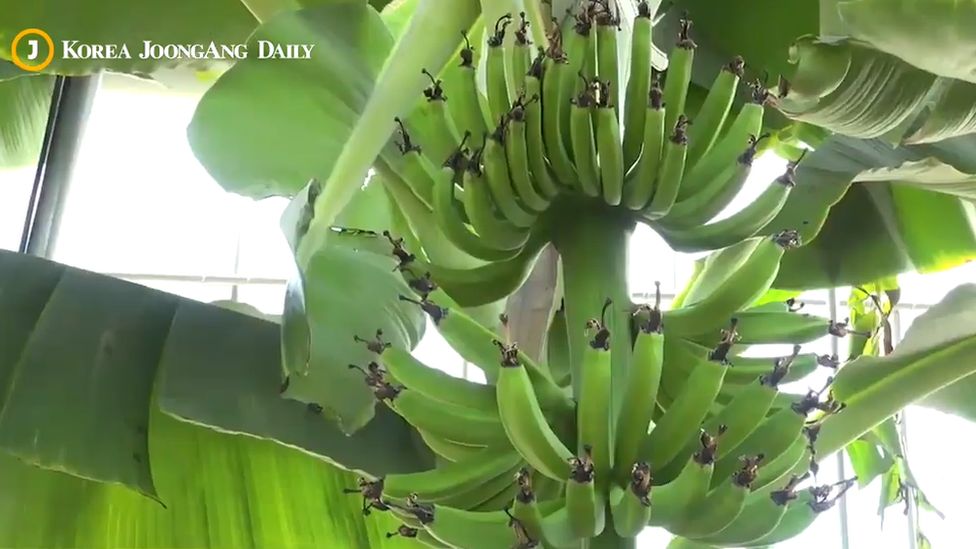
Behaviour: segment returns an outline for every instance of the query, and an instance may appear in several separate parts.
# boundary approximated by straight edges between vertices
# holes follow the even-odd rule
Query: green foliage
[[[7,168],[15,168],[36,163],[40,152],[50,106],[54,78],[46,75],[27,77],[21,77],[18,69],[12,67],[10,63],[0,60],[0,170]]]
[[[356,485],[355,476],[331,466],[314,457],[269,441],[223,433],[177,421],[153,407],[148,418],[148,454],[122,456],[133,462],[151,463],[159,501],[148,500],[123,486],[79,478],[66,473],[34,467],[8,455],[0,455],[0,482],[5,488],[0,493],[0,546],[11,548],[49,548],[100,547],[105,548],[298,547],[410,547],[409,542],[387,539],[385,533],[395,529],[397,522],[386,515],[375,513],[364,521],[361,514],[361,498],[341,492]],[[86,415],[81,407],[72,416]]]
[[[825,455],[837,450],[909,404],[969,376],[976,367],[976,321],[973,317],[976,306],[976,285],[966,284],[951,291],[942,302],[934,306],[914,322],[911,329],[892,354],[882,357],[862,356],[846,365],[836,377],[832,386],[832,393],[837,400],[848,404],[843,413],[825,420],[817,444],[818,454]],[[958,402],[956,406],[965,407],[966,402]]]
[[[222,431],[277,441],[371,476],[422,468],[429,458],[410,449],[410,431],[401,420],[382,411],[370,427],[351,437],[303,404],[281,397],[279,325],[211,305],[206,305],[108,277],[9,252],[0,252],[0,316],[4,321],[0,359],[0,386],[4,387],[0,425],[0,448],[30,463],[98,481],[124,484],[149,495],[154,495],[151,461],[147,459],[147,426],[152,391],[165,413]],[[375,445],[392,441],[406,449],[398,455],[374,452]]]
[[[257,198],[273,195],[292,196],[312,178],[327,180],[371,94],[373,86],[393,43],[379,15],[362,2],[336,2],[323,6],[279,15],[260,27],[248,42],[253,46],[259,40],[315,44],[314,59],[305,61],[248,59],[240,62],[224,74],[202,98],[188,130],[190,144],[198,158],[216,180],[229,191]]]

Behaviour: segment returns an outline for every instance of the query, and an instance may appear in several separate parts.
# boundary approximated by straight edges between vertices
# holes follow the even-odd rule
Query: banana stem
[[[631,343],[629,323],[631,304],[627,288],[627,246],[634,227],[632,220],[624,220],[609,210],[595,210],[569,207],[556,218],[553,241],[562,261],[562,276],[570,350],[573,393],[575,397],[579,396],[583,352],[589,340],[585,328],[587,320],[594,318],[599,319],[606,299],[614,301],[607,314],[607,326],[611,332],[612,404],[616,411],[619,401],[614,395],[622,395],[631,353]]]

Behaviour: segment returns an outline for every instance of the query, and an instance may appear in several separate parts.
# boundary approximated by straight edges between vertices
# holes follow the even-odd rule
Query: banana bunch
[[[398,155],[382,157],[378,169],[407,222],[386,234],[394,259],[414,294],[399,297],[421,308],[445,340],[467,362],[483,370],[486,385],[446,375],[383,341],[382,333],[360,341],[374,354],[371,363],[355,365],[378,401],[406,420],[435,458],[431,470],[363,479],[352,492],[362,495],[365,509],[394,513],[404,525],[391,535],[412,538],[434,548],[573,548],[594,537],[632,538],[649,524],[713,546],[761,546],[795,535],[832,503],[831,486],[799,487],[817,467],[813,447],[823,419],[844,410],[825,387],[798,396],[781,392],[778,385],[801,379],[818,367],[838,368],[837,358],[801,352],[803,345],[828,335],[843,337],[856,332],[845,324],[803,313],[797,302],[764,303],[784,254],[800,245],[797,230],[766,231],[795,184],[796,161],[748,207],[720,221],[711,221],[742,188],[759,146],[768,91],[754,82],[743,107],[730,114],[745,66],[738,57],[721,70],[700,109],[688,114],[685,107],[695,50],[690,21],[683,21],[664,81],[650,69],[652,15],[646,2],[640,3],[631,38],[629,77],[624,81],[618,61],[619,16],[611,0],[587,0],[546,28],[546,45],[532,45],[525,14],[509,15],[465,33],[455,60],[431,80],[418,107],[398,122]],[[469,314],[470,308],[504,299],[523,283],[541,250],[551,242],[562,257],[563,305],[552,317],[545,359],[529,356],[502,330],[487,328]],[[660,289],[654,303],[631,304],[624,281],[626,236],[636,222],[650,224],[677,250],[714,250],[669,311],[661,308]],[[793,344],[788,356],[754,358],[766,345]]]
[[[532,44],[526,14],[507,14],[486,28],[482,21],[463,36],[455,57],[438,75],[423,71],[430,81],[416,109],[397,120],[396,153],[384,154],[378,165],[395,200],[406,215],[411,239],[419,240],[428,261],[423,270],[465,307],[489,304],[512,294],[525,280],[541,250],[578,211],[611,208],[618,218],[651,225],[678,251],[718,250],[759,234],[777,215],[795,184],[795,162],[746,208],[724,219],[710,222],[741,190],[762,140],[764,108],[774,98],[761,82],[752,82],[744,105],[733,113],[733,104],[745,71],[743,59],[736,57],[718,74],[701,107],[686,113],[686,98],[696,46],[691,36],[691,22],[684,20],[666,74],[652,74],[652,15],[646,2],[640,2],[632,30],[628,72],[618,62],[619,17],[613,0],[584,0],[563,20],[548,24],[546,44]],[[461,256],[473,260],[462,265],[449,259]],[[479,85],[479,66],[484,66],[484,85]],[[484,33],[480,48],[471,42]]]
[[[844,335],[845,326],[801,313],[795,301],[749,306],[768,289],[783,251],[795,244],[795,232],[747,240],[749,253],[726,254],[702,272],[695,282],[709,282],[711,290],[693,293],[682,308],[662,312],[659,291],[655,303],[632,306],[627,329],[611,331],[608,313],[614,306],[611,299],[577,331],[584,336],[578,395],[572,392],[571,379],[553,374],[570,368],[532,359],[506,338],[478,323],[430,279],[414,286],[418,294],[400,297],[422,308],[443,336],[464,359],[482,369],[490,383],[482,384],[450,376],[383,341],[380,331],[372,339],[358,338],[376,358],[359,369],[378,400],[404,418],[438,459],[433,469],[360,481],[365,508],[394,512],[404,523],[395,535],[414,538],[429,546],[469,549],[504,547],[574,547],[609,530],[621,538],[635,537],[646,525],[661,526],[682,537],[719,546],[759,546],[794,535],[831,504],[829,487],[797,488],[817,466],[812,450],[821,420],[844,409],[822,390],[794,396],[778,392],[779,383],[801,378],[818,366],[837,367],[833,358],[800,353],[801,344],[829,334]],[[612,397],[612,340],[623,337],[631,351],[625,387],[616,415]],[[766,359],[738,357],[738,345],[745,339],[753,346],[797,342],[791,355]],[[703,326],[720,325],[710,345],[699,344],[709,332],[671,332],[670,325],[691,326],[690,314]],[[550,362],[569,355],[566,349],[549,349]],[[550,346],[567,346],[566,339],[552,338]]]

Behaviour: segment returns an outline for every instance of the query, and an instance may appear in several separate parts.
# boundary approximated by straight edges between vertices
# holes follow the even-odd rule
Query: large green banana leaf
[[[414,449],[412,429],[396,415],[381,406],[376,419],[354,436],[346,436],[335,423],[294,400],[282,398],[279,325],[256,318],[33,257],[0,251],[0,449],[32,464],[99,481],[126,485],[151,497],[159,496],[149,458],[147,427],[151,412],[150,395],[154,390],[162,412],[218,430],[276,441],[370,476],[423,469],[430,461],[429,453]]]
[[[51,76],[20,77],[4,78],[4,67],[9,66],[8,62],[0,60],[0,169],[13,168],[36,163],[40,152],[48,115],[54,80]]]
[[[337,221],[342,227],[314,257],[305,271],[290,282],[286,292],[285,313],[282,326],[284,367],[290,381],[284,395],[291,399],[323,405],[346,432],[357,431],[373,418],[377,401],[364,382],[362,373],[348,366],[364,367],[376,357],[358,339],[371,339],[381,329],[383,341],[399,348],[414,348],[423,336],[426,319],[418,308],[400,300],[398,296],[412,293],[402,275],[397,271],[391,245],[382,232],[391,228],[390,204],[381,185],[371,181],[344,210]],[[294,234],[306,209],[306,191],[293,200],[282,219],[282,229],[290,236],[293,247],[298,235]]]
[[[256,35],[283,41],[318,43],[318,52],[310,63],[243,61],[222,77],[202,101],[188,133],[196,155],[226,189],[250,195],[295,194],[313,175],[326,182],[316,205],[307,248],[312,251],[321,247],[332,223],[352,197],[391,134],[394,116],[401,115],[415,102],[425,84],[420,69],[440,70],[460,40],[460,30],[468,28],[479,11],[475,1],[452,2],[426,0],[415,5],[415,15],[406,29],[402,27],[408,6],[392,6],[388,13],[394,33],[401,36],[395,43],[382,18],[371,7],[359,2],[338,2],[278,16],[261,27]],[[299,254],[303,268],[310,253]],[[254,113],[252,117],[240,117],[242,110]]]
[[[315,44],[313,59],[308,61],[246,59],[224,74],[202,98],[188,130],[190,143],[197,157],[217,182],[230,191],[258,198],[273,195],[292,196],[312,178],[327,179],[369,98],[375,81],[394,42],[378,14],[362,2],[338,2],[276,17],[259,28],[248,41],[253,47],[260,40]]]
[[[0,546],[7,548],[208,548],[241,548],[256,547],[360,549],[366,547],[394,548],[411,546],[398,539],[387,539],[385,534],[398,525],[387,513],[375,513],[364,519],[359,496],[342,494],[342,490],[356,486],[356,477],[307,454],[264,440],[222,433],[178,421],[153,407],[148,408],[148,454],[125,454],[102,457],[107,462],[114,459],[152,463],[152,474],[160,502],[147,499],[121,486],[85,480],[64,473],[37,468],[8,455],[0,454]],[[71,418],[89,413],[82,407],[59,419],[67,424]],[[41,405],[55,404],[44,400]]]

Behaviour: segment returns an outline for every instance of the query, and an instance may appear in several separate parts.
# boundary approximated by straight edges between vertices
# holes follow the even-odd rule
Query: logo
[[[55,54],[55,49],[53,41],[49,35],[43,30],[35,28],[30,28],[22,31],[16,35],[12,42],[11,49],[11,61],[17,66],[25,71],[34,72],[41,71],[51,63]],[[47,55],[43,60],[39,60],[40,56],[40,41],[43,40],[47,46]],[[18,47],[23,40],[26,44],[26,59],[21,57]]]

